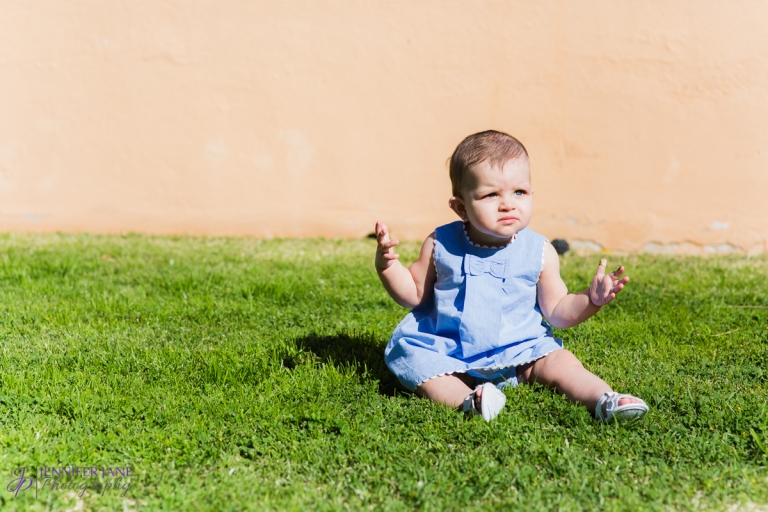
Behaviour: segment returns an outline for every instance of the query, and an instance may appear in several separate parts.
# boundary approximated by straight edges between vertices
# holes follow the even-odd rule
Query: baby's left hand
[[[589,288],[589,297],[591,302],[596,306],[601,307],[611,302],[629,280],[628,276],[621,278],[621,275],[624,271],[624,267],[620,266],[614,271],[607,275],[605,273],[607,263],[607,259],[602,259]]]

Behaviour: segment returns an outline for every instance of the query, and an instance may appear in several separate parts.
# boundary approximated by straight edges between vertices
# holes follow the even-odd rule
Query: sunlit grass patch
[[[5,490],[15,468],[50,466],[132,466],[136,473],[126,497],[111,490],[83,494],[52,491],[0,493],[0,505],[9,510],[58,508],[203,510],[282,509],[489,509],[508,508],[581,510],[704,509],[768,504],[768,369],[768,258],[693,258],[645,256],[611,257],[610,264],[624,263],[632,280],[617,301],[584,325],[557,333],[585,364],[618,390],[642,396],[652,409],[642,425],[628,427],[599,425],[583,410],[546,389],[523,387],[507,390],[508,406],[491,425],[405,393],[383,364],[383,345],[405,311],[389,300],[372,268],[373,241],[285,240],[125,236],[0,235],[0,473]],[[571,290],[586,287],[599,258],[564,256],[562,274]],[[402,260],[414,259],[419,246],[404,243]]]

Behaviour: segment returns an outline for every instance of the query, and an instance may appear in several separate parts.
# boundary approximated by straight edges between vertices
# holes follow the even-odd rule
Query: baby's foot
[[[610,423],[616,420],[621,421],[635,421],[643,418],[648,411],[648,407],[643,400],[628,394],[619,394],[615,392],[606,392],[598,400],[595,412],[595,418],[607,423]]]
[[[644,403],[643,401],[635,397],[629,396],[624,397],[626,398],[621,398],[618,402],[619,407],[629,404],[634,403]],[[606,413],[606,402],[604,401],[602,405],[602,411],[604,417]]]
[[[481,414],[487,422],[496,417],[504,406],[506,401],[506,396],[497,387],[490,383],[486,383],[477,387],[465,400],[463,408],[465,412],[473,412],[476,414]]]

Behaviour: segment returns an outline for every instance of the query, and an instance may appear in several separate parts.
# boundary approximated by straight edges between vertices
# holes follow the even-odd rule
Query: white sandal
[[[600,398],[597,403],[595,410],[595,418],[606,423],[612,423],[613,421],[626,422],[630,422],[637,421],[643,418],[649,409],[643,400],[628,394],[621,394],[614,392],[606,392]],[[624,398],[630,398],[641,401],[638,403],[631,403],[619,406],[618,401]],[[603,414],[602,407],[605,403],[605,414]]]
[[[489,422],[499,414],[506,402],[506,397],[503,392],[490,382],[486,382],[480,386],[477,386],[473,392],[465,398],[462,407],[462,411],[466,413],[473,413],[482,416],[485,421]],[[478,411],[475,406],[475,394],[482,386],[482,394],[480,398],[481,403],[480,405],[481,411]]]

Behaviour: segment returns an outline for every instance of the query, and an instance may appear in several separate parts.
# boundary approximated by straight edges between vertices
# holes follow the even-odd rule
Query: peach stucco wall
[[[532,157],[535,209],[533,228],[548,236],[576,241],[577,246],[627,251],[766,252],[768,245],[768,1],[729,2],[656,0],[598,1],[295,0],[291,1],[69,0],[45,2],[3,2],[0,18],[0,231],[40,232],[63,231],[217,234],[222,235],[360,237],[370,232],[376,219],[386,220],[399,238],[422,238],[437,225],[454,219],[446,204],[451,191],[444,162],[464,135],[490,127],[508,131],[524,141]]]

